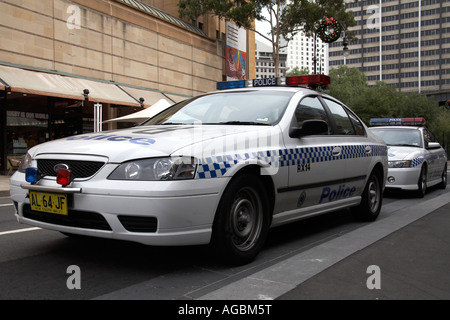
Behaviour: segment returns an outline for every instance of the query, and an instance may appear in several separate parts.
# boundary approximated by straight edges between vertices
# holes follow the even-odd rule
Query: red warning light
[[[56,179],[57,183],[63,186],[66,186],[70,184],[71,182],[71,171],[66,169],[59,169],[57,172],[57,177]]]
[[[319,87],[317,86],[323,87],[327,87],[330,85],[331,81],[330,77],[322,74],[318,74],[316,75],[312,75],[296,76],[286,77],[286,85],[289,86],[302,86]]]

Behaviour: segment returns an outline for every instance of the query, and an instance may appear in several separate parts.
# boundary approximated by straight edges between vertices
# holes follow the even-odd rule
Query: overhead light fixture
[[[348,57],[350,53],[350,51],[348,47],[349,41],[348,43],[348,39],[346,35],[344,35],[343,42],[343,53],[344,57]]]

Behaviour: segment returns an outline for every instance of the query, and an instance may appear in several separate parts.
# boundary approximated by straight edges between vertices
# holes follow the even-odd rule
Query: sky
[[[270,24],[267,22],[263,22],[256,20],[255,25],[255,29],[266,35],[270,30]],[[257,40],[258,40],[268,45],[271,45],[271,43],[267,41],[267,40],[263,38],[258,34],[256,33],[255,35]],[[266,16],[268,16],[268,12],[266,12]]]

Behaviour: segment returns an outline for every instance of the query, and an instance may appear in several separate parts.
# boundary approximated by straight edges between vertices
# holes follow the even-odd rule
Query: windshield
[[[398,128],[400,129],[393,129],[381,128],[379,129],[371,129],[371,131],[384,140],[388,146],[407,146],[420,147],[422,146],[421,139],[421,135],[419,130],[404,129]]]
[[[176,104],[142,124],[145,125],[167,125],[201,124],[205,125],[216,124],[247,125],[273,125],[279,122],[294,92],[268,91],[259,90],[257,91],[222,92],[196,97]]]

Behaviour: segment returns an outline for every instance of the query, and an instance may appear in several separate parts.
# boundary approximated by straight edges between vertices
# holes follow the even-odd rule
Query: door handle
[[[336,157],[336,156],[340,156],[342,151],[342,148],[340,147],[335,147],[332,151],[332,155]]]
[[[370,146],[366,146],[365,148],[365,152],[366,154],[370,154],[371,152],[371,147]]]

